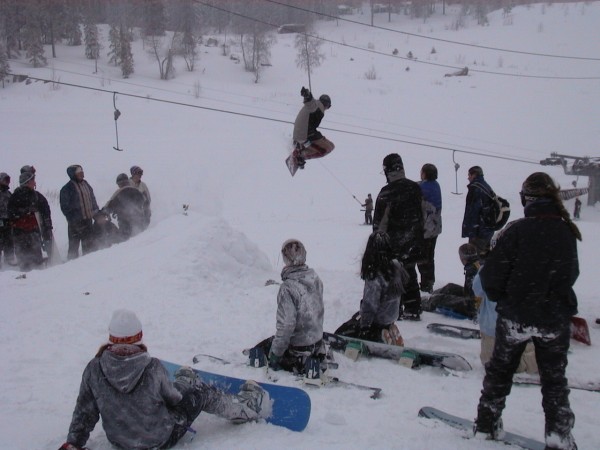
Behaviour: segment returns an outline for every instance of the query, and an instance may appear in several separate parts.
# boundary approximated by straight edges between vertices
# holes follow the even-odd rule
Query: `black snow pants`
[[[478,418],[491,417],[493,421],[499,419],[505,406],[506,398],[511,391],[513,375],[518,367],[521,356],[530,337],[534,345],[536,358],[539,370],[543,400],[542,404],[545,415],[545,433],[547,440],[549,436],[554,435],[565,441],[572,439],[571,432],[575,419],[569,403],[569,391],[565,374],[567,363],[567,354],[570,343],[570,322],[568,317],[561,324],[548,329],[531,329],[499,316],[497,320],[495,342],[492,358],[486,365],[486,371],[478,407]]]

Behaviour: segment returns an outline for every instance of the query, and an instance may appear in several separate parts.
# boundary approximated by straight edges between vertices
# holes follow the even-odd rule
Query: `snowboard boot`
[[[191,367],[187,366],[182,366],[175,372],[174,376],[175,382],[192,387],[193,388],[197,387],[201,381],[198,376]]]
[[[266,366],[268,362],[265,354],[263,348],[259,347],[254,347],[249,350],[249,365],[253,367],[258,368]]]
[[[403,339],[398,328],[395,323],[389,326],[389,327],[382,330],[382,341],[389,345],[400,346],[404,346]]]
[[[297,165],[299,169],[304,169],[306,161],[302,154],[302,150],[304,147],[298,144],[294,150],[293,152],[293,156]]]
[[[308,356],[305,361],[304,368],[304,381],[306,384],[317,385],[322,385],[321,370],[321,362],[318,357],[312,356]]]
[[[478,411],[478,415],[474,423],[473,432],[474,436],[482,436],[489,440],[499,440],[504,436],[503,423],[501,418],[497,417],[487,409],[479,408]]]
[[[272,412],[272,402],[268,392],[264,389],[256,382],[252,380],[247,380],[241,387],[239,392],[236,396],[236,400],[242,407],[237,417],[230,418],[231,421],[235,423],[244,423],[250,421],[269,417]]]

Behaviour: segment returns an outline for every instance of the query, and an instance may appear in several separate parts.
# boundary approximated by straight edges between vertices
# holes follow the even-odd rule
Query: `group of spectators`
[[[143,171],[138,165],[130,168],[131,178],[124,173],[118,174],[117,181],[118,188],[103,208],[99,208],[93,189],[85,179],[82,165],[71,165],[66,169],[69,180],[60,190],[60,206],[68,225],[68,259],[74,259],[83,254],[126,240],[147,228],[151,215],[150,205],[151,201],[150,193],[147,186],[141,179]],[[21,271],[27,271],[44,266],[45,262],[58,256],[53,234],[53,227],[50,207],[46,197],[36,190],[36,168],[31,165],[25,165],[20,169],[19,185],[11,194],[10,189],[11,177],[5,172],[0,173],[0,258],[3,254],[5,264],[18,265]],[[117,219],[118,227],[111,222],[111,216]]]

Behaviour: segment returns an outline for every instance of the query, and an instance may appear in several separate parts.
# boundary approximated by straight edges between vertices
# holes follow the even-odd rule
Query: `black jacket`
[[[373,231],[382,231],[388,233],[395,256],[403,262],[415,262],[419,259],[422,245],[424,231],[423,226],[422,201],[422,193],[419,185],[413,181],[407,179],[402,175],[394,177],[392,173],[390,177],[391,181],[381,189],[376,201],[373,222]]]
[[[480,273],[482,285],[490,300],[497,302],[496,310],[500,316],[527,326],[535,326],[544,329],[569,321],[571,317],[577,313],[577,298],[572,288],[579,274],[576,239],[568,225],[559,215],[558,208],[549,200],[542,199],[525,206],[525,218],[514,221],[505,228],[494,249],[490,252]]]

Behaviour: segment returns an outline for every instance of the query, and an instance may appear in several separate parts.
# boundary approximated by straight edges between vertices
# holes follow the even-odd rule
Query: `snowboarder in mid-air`
[[[318,99],[314,99],[312,94],[309,89],[302,87],[301,94],[304,99],[304,104],[297,116],[295,121],[293,133],[294,148],[293,155],[298,167],[303,169],[305,164],[305,160],[323,157],[330,153],[335,148],[334,144],[323,136],[317,129],[327,110],[331,107],[331,100],[329,96],[325,94],[321,95]]]

